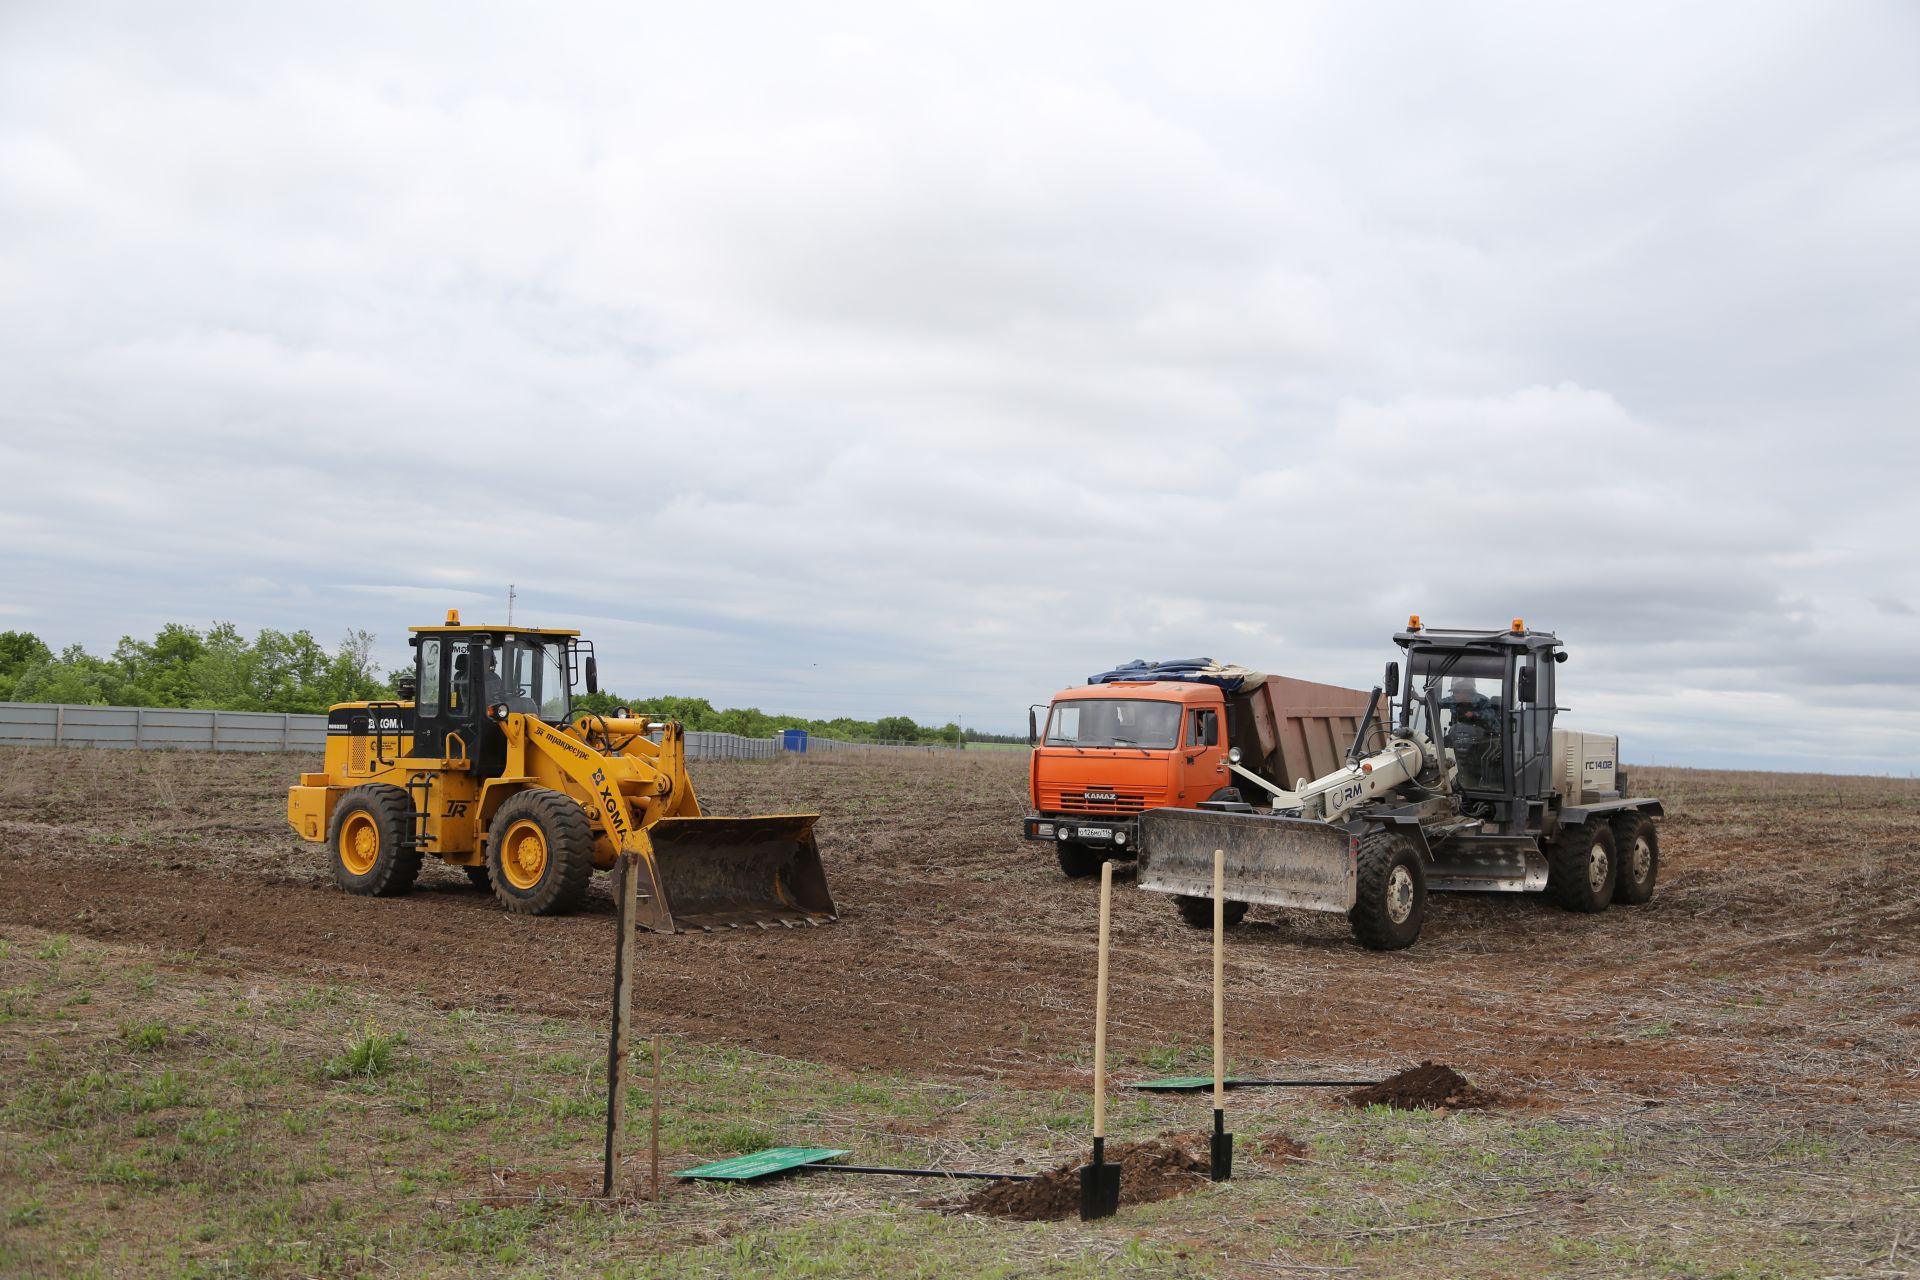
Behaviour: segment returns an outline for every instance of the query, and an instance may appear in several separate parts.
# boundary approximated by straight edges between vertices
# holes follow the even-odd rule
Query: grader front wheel
[[[398,896],[411,890],[423,861],[420,849],[407,847],[411,808],[407,794],[399,788],[382,784],[367,784],[347,790],[335,809],[328,836],[336,883],[349,893],[372,896]]]
[[[561,793],[544,789],[532,789],[515,794],[501,806],[489,826],[487,868],[496,897],[511,912],[534,915],[563,914],[576,908],[583,899],[593,870],[593,835],[585,813],[577,803]]]

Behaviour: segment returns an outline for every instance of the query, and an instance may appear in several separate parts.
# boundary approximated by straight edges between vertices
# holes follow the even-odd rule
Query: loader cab
[[[1551,752],[1555,686],[1554,669],[1567,655],[1552,633],[1528,631],[1518,619],[1513,628],[1504,632],[1447,631],[1412,627],[1394,637],[1408,655],[1401,697],[1401,722],[1452,751],[1458,771],[1456,783],[1464,811],[1488,820],[1500,833],[1519,834],[1533,828],[1552,794]]]
[[[498,777],[505,765],[506,737],[488,710],[496,705],[558,725],[570,720],[577,631],[461,627],[452,619],[448,626],[415,629],[411,641],[416,651],[415,755],[420,756],[469,756],[478,777]]]

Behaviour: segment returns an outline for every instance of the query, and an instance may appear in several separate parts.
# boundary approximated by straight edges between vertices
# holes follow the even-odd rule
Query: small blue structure
[[[781,751],[804,753],[808,751],[808,731],[803,729],[786,729],[781,731],[780,746]]]

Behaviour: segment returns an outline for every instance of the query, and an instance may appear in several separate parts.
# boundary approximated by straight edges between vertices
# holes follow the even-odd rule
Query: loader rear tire
[[[536,788],[517,793],[500,806],[489,826],[487,868],[496,898],[511,912],[533,915],[554,915],[572,911],[583,901],[593,870],[593,834],[584,810],[574,800],[556,791]]]
[[[1174,902],[1182,920],[1193,928],[1211,930],[1213,923],[1213,899],[1209,896],[1175,895]],[[1223,925],[1230,928],[1239,924],[1247,913],[1250,904],[1242,901],[1226,900],[1223,917]]]
[[[349,789],[340,800],[331,819],[328,838],[335,881],[345,891],[360,895],[390,897],[410,892],[423,862],[420,849],[405,847],[411,828],[412,804],[405,790],[387,784],[366,784]]]
[[[1583,913],[1595,913],[1607,910],[1614,897],[1619,868],[1613,831],[1602,822],[1572,824],[1562,827],[1548,851],[1549,877],[1547,892],[1564,910]]]
[[[1085,845],[1070,840],[1056,841],[1056,854],[1061,871],[1068,877],[1078,879],[1099,876],[1102,863],[1107,859],[1101,853]]]
[[[1421,936],[1427,897],[1423,858],[1418,848],[1400,832],[1377,827],[1362,837],[1357,855],[1355,904],[1348,916],[1354,937],[1369,950],[1397,950],[1411,946]]]
[[[1616,817],[1612,826],[1619,864],[1612,900],[1623,905],[1640,905],[1649,901],[1653,895],[1659,867],[1659,848],[1657,827],[1653,820],[1644,814],[1633,812]]]

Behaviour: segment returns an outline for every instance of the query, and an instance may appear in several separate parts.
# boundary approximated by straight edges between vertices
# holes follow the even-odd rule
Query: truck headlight
[[[1066,840],[1069,834],[1067,829],[1063,827],[1056,832],[1058,839],[1062,840]]]
[[[1242,758],[1242,753],[1240,748],[1236,746],[1229,748],[1227,755],[1229,763],[1238,765]]]
[[[1055,828],[1053,824],[1049,823],[1043,823],[1041,824],[1036,824],[1036,835],[1045,838],[1052,838],[1055,833]]]
[[[1124,846],[1127,842],[1127,833],[1123,830],[1115,832],[1114,838],[1116,845]]]

